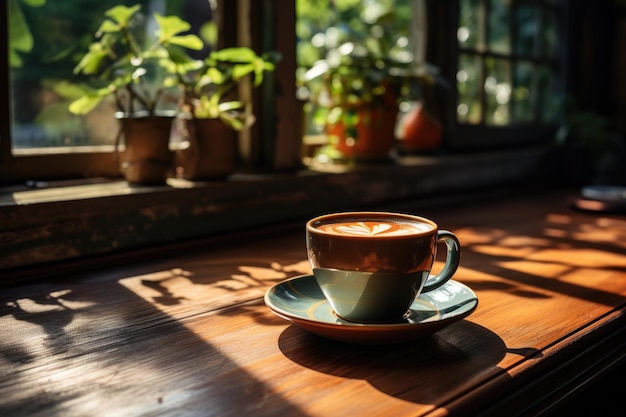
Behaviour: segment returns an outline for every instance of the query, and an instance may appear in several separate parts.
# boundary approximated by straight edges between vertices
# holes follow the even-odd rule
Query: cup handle
[[[437,236],[437,242],[443,241],[446,245],[447,249],[447,253],[445,265],[439,274],[430,276],[427,281],[421,292],[427,292],[438,288],[447,282],[455,273],[458,267],[460,259],[460,244],[457,237],[452,232],[445,230],[439,230]]]

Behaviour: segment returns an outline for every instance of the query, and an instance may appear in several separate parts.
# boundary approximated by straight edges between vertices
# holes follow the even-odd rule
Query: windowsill
[[[304,219],[322,212],[381,206],[417,199],[448,198],[455,194],[487,189],[538,178],[544,170],[548,147],[457,156],[442,156],[405,158],[398,163],[359,167],[339,173],[318,172],[309,170],[286,174],[251,175],[237,174],[226,181],[200,182],[170,180],[166,186],[152,187],[133,187],[122,181],[97,181],[87,184],[61,184],[57,187],[29,189],[16,187],[0,189],[0,270],[11,271],[23,269],[29,266],[137,249]]]

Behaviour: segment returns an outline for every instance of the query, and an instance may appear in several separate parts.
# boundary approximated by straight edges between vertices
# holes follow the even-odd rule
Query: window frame
[[[47,148],[41,148],[36,151],[20,150],[14,154],[12,148],[11,117],[11,79],[8,61],[8,6],[6,2],[0,9],[0,21],[2,25],[0,32],[0,79],[2,83],[0,90],[0,100],[5,103],[7,111],[1,116],[6,118],[0,127],[0,184],[42,180],[52,180],[66,178],[114,177],[120,176],[115,163],[114,146],[80,147],[63,148],[62,153],[59,149]]]
[[[445,140],[445,148],[451,152],[459,152],[474,151],[482,149],[498,149],[523,146],[531,146],[551,141],[559,127],[558,122],[546,124],[514,124],[502,126],[492,126],[485,125],[483,116],[480,124],[475,125],[457,122],[456,110],[458,95],[456,87],[456,74],[458,70],[458,58],[463,49],[459,46],[456,31],[448,30],[442,31],[440,27],[453,28],[458,28],[460,13],[460,5],[458,1],[447,1],[427,0],[428,19],[427,40],[427,60],[436,64],[440,69],[445,78],[455,86],[446,101],[442,115],[443,124],[449,128]],[[557,52],[558,80],[558,91],[564,95],[566,86],[565,81],[567,75],[565,71],[567,59],[565,44],[567,23],[562,0],[556,0],[562,13],[557,36],[561,44]],[[503,56],[496,53],[481,53],[486,56]],[[514,61],[514,53],[507,55],[509,60]],[[517,2],[529,3],[522,0]]]
[[[297,112],[301,105],[295,98],[295,54],[284,54],[274,73],[267,74],[266,80],[260,89],[243,86],[244,92],[252,102],[256,113],[257,121],[249,131],[241,133],[239,140],[241,159],[241,169],[247,171],[287,171],[301,168],[301,141],[298,135],[301,129]],[[0,184],[72,178],[91,178],[96,177],[121,178],[116,162],[115,147],[110,145],[88,147],[40,148],[33,150],[12,150],[11,131],[11,113],[5,113],[3,117],[9,117],[0,129]],[[273,0],[260,2],[248,0],[217,0],[219,12],[216,18],[221,35],[219,47],[240,45],[253,47],[257,52],[273,50],[295,50],[295,30],[289,22],[295,20],[295,1],[281,3],[279,8]],[[0,46],[0,77],[3,81],[3,87],[0,91],[0,101],[11,104],[10,69],[8,65],[8,15],[6,3],[0,10],[0,22],[4,22],[0,34],[3,40]],[[268,26],[275,30],[263,30]]]
[[[295,54],[284,54],[275,72],[269,74],[262,88],[249,93],[257,116],[257,122],[250,130],[240,135],[241,169],[247,172],[281,172],[297,170],[302,167],[302,120],[300,113],[303,104],[297,100],[295,92]],[[14,154],[11,149],[11,128],[4,122],[0,131],[0,183],[14,183],[35,180],[100,177],[120,178],[113,146],[70,148],[63,148],[63,152],[52,149],[42,153],[20,150]],[[251,0],[218,0],[218,25],[222,34],[220,46],[246,45],[258,51],[270,50],[295,51],[295,1],[279,2],[272,0],[255,1]],[[554,125],[506,126],[501,127],[462,124],[456,121],[457,88],[452,88],[441,115],[443,124],[447,127],[445,150],[455,152],[545,143],[558,128]],[[439,67],[444,78],[455,81],[460,49],[456,37],[456,31],[440,29],[458,26],[459,2],[426,0],[428,18],[426,59]],[[0,99],[10,104],[10,70],[8,66],[7,43],[3,42],[0,48],[0,78],[6,81],[0,93]],[[559,51],[559,65],[564,69],[565,55],[562,47]],[[7,8],[0,9],[0,22],[7,22]],[[8,31],[6,23],[0,33],[8,40]],[[564,32],[558,35],[562,40]]]

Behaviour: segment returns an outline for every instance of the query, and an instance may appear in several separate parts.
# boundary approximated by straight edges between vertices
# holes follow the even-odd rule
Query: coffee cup
[[[314,218],[306,222],[306,240],[308,257],[317,283],[337,316],[348,321],[364,323],[388,323],[402,320],[417,296],[423,292],[431,291],[445,284],[457,270],[460,257],[460,245],[456,236],[450,231],[440,230],[435,222],[426,218],[408,214],[385,212],[361,212],[331,213]],[[446,262],[440,272],[434,276],[430,274],[436,255],[438,242],[445,243],[447,250]]]

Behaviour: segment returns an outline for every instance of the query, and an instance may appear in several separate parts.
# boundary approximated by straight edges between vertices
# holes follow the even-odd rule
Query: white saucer
[[[422,294],[414,301],[406,318],[390,324],[367,324],[350,322],[337,317],[322,293],[313,275],[304,275],[289,279],[273,286],[265,294],[265,304],[277,315],[311,332],[326,338],[344,342],[368,344],[382,344],[403,342],[418,339],[431,334],[452,323],[468,316],[476,309],[478,302],[477,295],[468,287],[452,279],[438,289]]]

